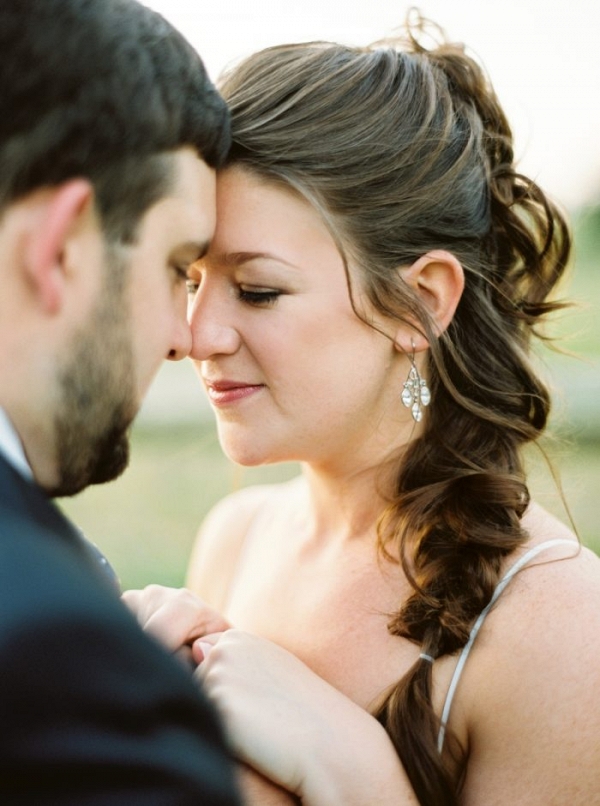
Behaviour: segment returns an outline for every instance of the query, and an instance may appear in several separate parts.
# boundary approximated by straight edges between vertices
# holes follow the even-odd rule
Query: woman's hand
[[[123,593],[122,599],[133,612],[143,629],[150,633],[156,638],[170,651],[188,662],[192,662],[192,645],[195,640],[206,634],[228,630],[231,626],[218,612],[211,608],[200,598],[186,589],[177,589],[156,585],[150,585],[142,590],[131,590]]]
[[[373,717],[317,675],[292,654],[274,643],[238,630],[230,630],[220,635],[205,636],[194,644],[193,650],[195,659],[202,662],[197,674],[201,677],[205,690],[224,718],[230,740],[238,757],[283,788],[298,795],[307,806],[329,806],[333,803],[343,803],[347,806],[418,804],[396,753],[385,731]]]
[[[305,690],[304,674],[314,683],[326,685],[294,656],[273,643],[241,631],[230,631],[219,635],[207,636],[195,642],[193,649],[194,659],[202,665],[199,671],[204,690],[215,703],[225,721],[234,752],[244,761],[282,787],[297,794],[301,791],[303,774],[298,756],[314,752],[314,747],[309,736],[304,735],[305,745],[299,743],[294,725],[306,718],[306,712],[302,708],[302,699],[312,700],[311,692]]]

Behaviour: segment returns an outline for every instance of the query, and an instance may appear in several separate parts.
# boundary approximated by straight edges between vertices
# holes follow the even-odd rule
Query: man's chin
[[[67,497],[76,495],[90,485],[105,483],[114,480],[124,472],[129,463],[130,453],[129,432],[121,432],[118,436],[113,434],[111,438],[103,439],[103,444],[97,446],[85,467],[78,467],[76,462],[62,469],[60,481],[54,488],[45,490],[50,497]]]
[[[100,460],[96,465],[88,483],[90,485],[103,483],[114,480],[122,474],[129,464],[130,450],[129,435],[125,434],[121,438]]]

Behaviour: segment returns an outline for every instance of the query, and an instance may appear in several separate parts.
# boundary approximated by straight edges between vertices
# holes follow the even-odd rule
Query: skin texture
[[[414,332],[409,323],[376,322],[379,331],[367,327],[352,312],[344,269],[333,241],[316,212],[296,196],[230,168],[218,178],[218,227],[207,257],[194,267],[191,304],[192,356],[208,386],[224,450],[238,462],[253,464],[295,459],[302,461],[302,476],[285,484],[240,490],[219,503],[204,522],[190,562],[188,588],[201,599],[181,597],[176,629],[191,650],[207,690],[223,712],[238,757],[310,806],[332,804],[412,804],[417,802],[388,737],[372,715],[384,693],[415,663],[420,647],[387,631],[389,616],[410,593],[400,565],[376,551],[376,522],[386,503],[388,469],[419,430],[398,398],[410,365],[407,355]],[[568,542],[540,555],[513,580],[484,624],[460,681],[448,727],[466,750],[466,775],[460,803],[476,806],[516,803],[532,806],[600,803],[598,783],[600,712],[595,701],[600,663],[600,561],[579,545],[570,530],[532,503],[522,519],[530,539],[505,560],[505,571],[531,546],[556,537]],[[462,287],[454,261],[443,253],[434,253],[401,270],[403,278],[417,290],[441,330],[450,321]],[[445,655],[432,665],[433,703],[439,716],[458,657]],[[193,640],[200,623],[216,621],[215,611],[235,628]],[[366,317],[375,318],[358,290],[353,297]],[[273,790],[274,804],[294,801]],[[416,360],[422,369],[423,350],[416,343]],[[459,774],[445,746],[445,755],[456,778]],[[177,594],[165,592],[161,609]],[[237,383],[218,387],[223,378]]]

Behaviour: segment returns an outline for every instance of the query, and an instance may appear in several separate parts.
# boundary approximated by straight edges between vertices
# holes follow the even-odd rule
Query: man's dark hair
[[[209,80],[201,60],[189,43],[160,15],[131,0],[4,0],[0,3],[0,210],[36,188],[55,185],[75,176],[87,177],[94,185],[98,209],[109,240],[132,241],[136,226],[143,212],[168,191],[172,175],[169,152],[189,144],[210,166],[219,167],[229,147],[229,121],[227,107]]]

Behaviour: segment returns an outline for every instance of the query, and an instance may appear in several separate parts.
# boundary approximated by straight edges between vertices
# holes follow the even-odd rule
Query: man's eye
[[[179,266],[174,264],[170,266],[170,270],[173,272],[174,282],[179,283],[185,283],[188,279],[188,267]]]
[[[243,287],[239,287],[238,294],[240,300],[248,304],[256,306],[266,306],[274,303],[282,293],[281,291],[273,289],[251,289]]]
[[[195,295],[201,285],[198,281],[188,278],[186,274],[186,282],[187,292],[190,296]]]

